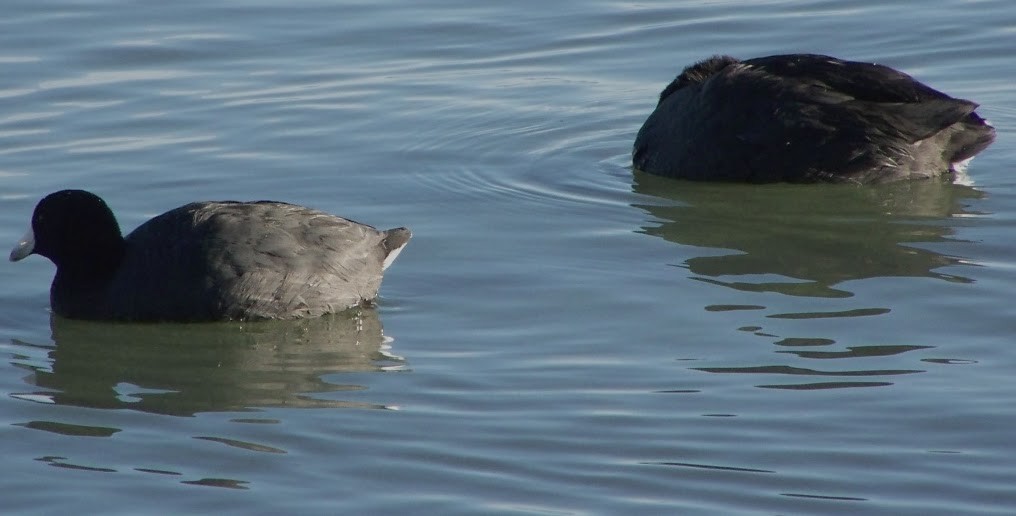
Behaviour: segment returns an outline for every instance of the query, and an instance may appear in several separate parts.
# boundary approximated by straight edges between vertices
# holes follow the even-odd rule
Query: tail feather
[[[917,103],[887,103],[879,104],[878,109],[871,112],[877,112],[882,119],[886,130],[898,133],[901,137],[911,143],[929,138],[964,119],[976,109],[977,104],[964,100],[947,98],[949,99],[932,99]]]
[[[406,227],[400,227],[387,230],[383,232],[385,236],[382,241],[382,247],[385,249],[386,255],[382,265],[384,271],[391,265],[402,250],[412,237],[412,233]]]
[[[975,113],[971,113],[961,122],[955,125],[956,131],[949,144],[949,150],[953,153],[949,160],[956,162],[967,160],[980,152],[994,142],[996,135],[995,129],[985,120]]]

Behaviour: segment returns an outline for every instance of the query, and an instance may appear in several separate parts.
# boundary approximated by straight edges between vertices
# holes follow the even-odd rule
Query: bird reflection
[[[961,263],[961,259],[929,250],[922,244],[955,241],[950,217],[977,215],[966,205],[983,195],[971,187],[933,180],[858,187],[847,185],[754,185],[695,183],[666,179],[635,172],[633,191],[657,198],[636,206],[652,216],[653,223],[640,228],[641,232],[686,246],[693,255],[682,263],[696,280],[749,293],[770,293],[807,298],[847,298],[855,295],[843,285],[848,281],[884,277],[928,277],[954,282],[971,283],[969,278],[942,272],[946,267]],[[777,332],[755,325],[741,325],[738,329],[773,341],[775,354],[758,363],[739,356],[692,368],[700,372],[747,375],[759,388],[809,390],[889,386],[900,376],[924,372],[924,367],[899,367],[899,355],[930,349],[927,345],[893,342],[839,342],[835,335],[814,335],[823,325],[780,325]],[[883,315],[890,312],[890,307],[846,306],[839,310],[775,311],[764,302],[706,306],[708,312],[767,310],[765,320],[829,320]],[[800,327],[807,335],[777,335]],[[839,307],[837,303],[814,303],[815,307]],[[750,300],[769,300],[773,298],[751,296]],[[797,307],[811,303],[789,303]]]
[[[34,384],[54,391],[34,394],[57,404],[116,409],[127,408],[149,412],[182,416],[211,411],[238,411],[271,407],[352,407],[385,408],[376,404],[335,400],[336,395],[314,396],[323,393],[363,390],[366,386],[333,384],[325,379],[331,373],[367,372],[400,369],[405,361],[389,352],[376,311],[364,309],[308,320],[231,323],[173,324],[114,324],[53,318],[50,323],[56,347],[50,351],[51,367],[34,371]]]
[[[780,293],[788,295],[816,297],[847,297],[853,294],[836,286],[845,281],[877,277],[931,277],[949,281],[970,282],[969,278],[938,272],[940,268],[958,263],[958,259],[913,245],[950,240],[953,230],[943,220],[959,214],[969,214],[964,202],[981,197],[981,193],[971,187],[933,180],[863,187],[840,185],[746,185],[684,182],[660,178],[635,171],[634,192],[668,200],[667,204],[637,204],[657,220],[656,224],[642,228],[644,233],[689,246],[713,248],[684,262],[697,279],[743,291]],[[735,252],[717,254],[718,248]]]

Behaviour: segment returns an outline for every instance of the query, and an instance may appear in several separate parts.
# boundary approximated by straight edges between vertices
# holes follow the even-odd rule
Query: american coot
[[[279,202],[195,202],[172,210],[147,221],[124,238],[112,212],[101,198],[83,190],[64,190],[46,196],[36,206],[29,231],[10,253],[11,262],[35,253],[50,259],[57,267],[50,293],[52,311],[64,317],[84,319],[152,321],[188,321],[234,319],[287,319],[312,317],[370,303],[375,299],[385,270],[411,238],[410,230],[401,227],[384,231],[305,207]]]
[[[978,105],[970,101],[952,98],[886,66],[842,60],[824,55],[798,54],[769,56],[741,61],[728,56],[715,56],[688,67],[662,91],[659,102],[638,133],[633,150],[633,167],[657,175],[694,180],[761,182],[848,182],[869,183],[938,176],[955,172],[958,164],[972,157],[993,142],[996,131],[973,111]]]

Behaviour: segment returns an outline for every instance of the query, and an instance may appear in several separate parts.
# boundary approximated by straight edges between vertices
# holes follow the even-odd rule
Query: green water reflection
[[[683,263],[699,280],[748,292],[775,292],[789,295],[815,297],[848,297],[853,294],[837,286],[845,281],[878,277],[931,277],[948,281],[971,282],[968,278],[936,271],[942,267],[959,263],[959,259],[922,248],[913,244],[949,241],[954,231],[946,221],[958,215],[972,215],[965,204],[984,195],[970,187],[938,181],[923,181],[860,187],[848,185],[755,185],[700,183],[669,180],[636,172],[633,191],[664,199],[666,203],[637,205],[657,220],[640,231],[685,245],[712,249]],[[717,254],[719,248],[734,252]]]
[[[808,390],[890,386],[897,376],[926,372],[926,366],[914,367],[903,355],[935,348],[924,343],[898,342],[894,334],[879,335],[877,342],[866,342],[872,335],[851,332],[835,319],[888,317],[894,306],[854,306],[849,281],[895,277],[924,277],[969,284],[971,279],[954,274],[963,259],[930,250],[927,244],[958,241],[953,232],[961,217],[978,215],[966,205],[984,195],[973,188],[941,181],[925,181],[860,187],[849,185],[752,185],[696,183],[663,179],[636,172],[632,190],[656,198],[638,206],[653,218],[638,231],[686,246],[692,255],[679,265],[691,271],[691,279],[747,293],[747,297],[730,304],[704,306],[707,312],[732,312],[739,330],[772,340],[775,355],[758,358],[722,358],[713,364],[691,368],[700,372],[747,375],[761,388]],[[802,297],[789,312],[772,294]],[[755,324],[745,325],[746,320],[781,321],[776,331]],[[779,335],[787,331],[807,331],[806,335]],[[878,303],[894,301],[878,297]]]
[[[148,412],[183,416],[212,411],[240,411],[271,407],[346,407],[385,408],[379,405],[333,399],[335,395],[319,396],[315,394],[365,389],[362,385],[330,383],[328,375],[335,373],[369,372],[402,369],[404,361],[389,351],[376,310],[364,310],[309,320],[242,323],[167,324],[113,324],[70,320],[54,317],[51,322],[54,347],[49,353],[50,367],[31,367],[34,375],[28,380],[44,390],[31,393],[15,393],[15,397],[58,404],[111,409],[127,408]]]

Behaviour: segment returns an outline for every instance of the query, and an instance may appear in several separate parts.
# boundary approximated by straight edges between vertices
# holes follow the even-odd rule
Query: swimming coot
[[[882,65],[848,61],[822,55],[798,54],[769,56],[741,61],[728,56],[715,56],[688,67],[664,89],[656,107],[637,134],[633,150],[633,167],[655,175],[694,180],[761,182],[847,182],[870,183],[937,176],[955,172],[958,165],[986,148],[995,139],[995,130],[973,110],[978,106],[972,101],[952,98],[919,82],[905,74]]]
[[[29,231],[10,254],[11,262],[36,254],[49,258],[57,267],[50,293],[52,311],[68,318],[105,320],[172,321],[283,319],[312,317],[370,303],[376,298],[384,271],[412,237],[408,228],[398,228],[385,231],[305,207],[279,202],[195,202],[172,210],[147,221],[124,238],[112,212],[100,197],[82,190],[63,190],[46,196],[36,206]]]

